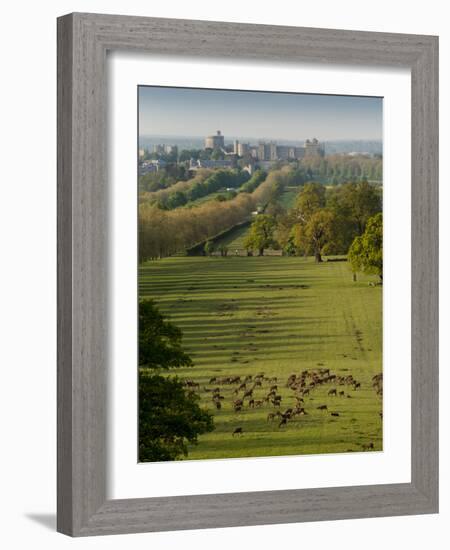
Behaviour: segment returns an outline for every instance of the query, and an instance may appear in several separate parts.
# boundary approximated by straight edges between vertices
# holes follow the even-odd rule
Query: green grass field
[[[287,187],[281,195],[278,201],[280,205],[284,207],[286,209],[288,209],[294,206],[295,200],[298,195],[299,191],[299,187]]]
[[[228,233],[226,237],[222,237],[215,242],[216,247],[220,245],[223,245],[228,247],[232,255],[235,249],[241,250],[245,248],[244,243],[246,237],[249,230],[249,224],[244,226],[232,228],[234,229]]]
[[[216,246],[223,245],[229,247],[229,254],[232,255],[235,250],[245,250],[244,242],[249,230],[249,224],[248,226],[238,227],[234,229],[224,237],[223,237],[216,241]],[[298,194],[298,187],[287,187],[285,191],[281,195],[278,201],[280,205],[287,209],[292,207]]]
[[[144,264],[140,270],[140,296],[154,299],[159,308],[174,323],[182,329],[184,346],[194,361],[195,367],[176,370],[178,375],[198,382],[202,404],[214,413],[215,431],[199,437],[199,445],[190,447],[188,459],[206,459],[363,451],[363,445],[373,443],[374,450],[382,450],[382,400],[372,387],[371,377],[382,371],[382,291],[379,286],[368,286],[375,278],[360,275],[354,284],[346,262],[326,262],[316,265],[310,258],[286,257],[230,257],[174,257]],[[267,414],[276,410],[271,403],[251,409],[246,403],[240,413],[233,412],[232,402],[237,385],[219,385],[223,398],[221,410],[216,410],[209,389],[219,386],[209,383],[210,378],[238,375],[242,378],[264,372],[267,378],[277,376],[278,394],[282,396],[281,411],[295,404],[294,391],[285,386],[289,375],[326,367],[333,374],[344,376],[352,375],[362,386],[355,390],[348,385],[324,384],[310,391],[310,396],[303,397],[307,416],[297,416],[284,426],[278,427],[279,421],[267,421]],[[255,390],[254,399],[261,400],[269,391],[269,382],[264,381],[262,387]],[[345,396],[328,397],[328,391],[334,387]],[[236,427],[241,427],[244,434],[232,436]],[[316,409],[325,403],[329,413]]]
[[[222,190],[212,193],[209,194],[194,200],[189,201],[185,206],[184,204],[184,208],[191,208],[195,206],[198,206],[205,203],[216,199],[217,196],[226,194],[226,190],[222,188]]]

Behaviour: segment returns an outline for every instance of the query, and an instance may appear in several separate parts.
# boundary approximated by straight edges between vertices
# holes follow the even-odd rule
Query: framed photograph
[[[58,531],[73,536],[253,525],[438,512],[438,38],[426,36],[71,13],[58,19]]]

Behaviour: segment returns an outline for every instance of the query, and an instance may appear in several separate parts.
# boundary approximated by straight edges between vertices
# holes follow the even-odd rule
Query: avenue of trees
[[[225,201],[209,201],[191,208],[178,208],[171,210],[164,210],[148,201],[141,202],[139,206],[139,257],[140,261],[159,258],[181,252],[218,234],[249,218],[252,212],[260,206],[265,205],[276,198],[283,190],[290,173],[290,168],[286,168],[271,171],[261,183],[262,175],[254,176],[257,182],[257,187],[251,193],[241,192],[233,199]]]
[[[251,193],[267,178],[267,173],[263,170],[256,170],[252,176],[239,188],[241,192]]]
[[[168,194],[166,202],[159,200],[157,204],[158,208],[171,209],[186,205],[191,202],[221,190],[234,189],[238,188],[250,178],[249,173],[245,171],[227,170],[216,170],[210,175],[202,181],[197,180],[191,183],[185,190],[172,191]]]
[[[199,435],[214,430],[213,416],[198,405],[199,397],[191,391],[175,376],[162,373],[181,367],[189,367],[193,365],[191,358],[183,351],[181,330],[165,319],[151,300],[144,300],[139,303],[139,460],[143,462],[175,460],[187,455],[188,444],[195,444]]]
[[[169,210],[184,206],[196,200],[222,190],[226,191],[227,189],[240,190],[246,192],[252,192],[264,180],[265,176],[264,172],[258,171],[251,177],[247,171],[227,169],[219,169],[217,170],[199,170],[197,174],[192,178],[186,181],[180,181],[166,189],[162,189],[152,192],[140,193],[140,203],[149,202],[161,209]],[[233,196],[225,193],[218,200],[227,200]]]
[[[229,188],[233,189],[237,189],[244,183],[250,179],[249,173],[245,171],[228,170],[222,169],[224,170],[216,170],[202,182],[197,182],[188,189],[184,194],[185,204],[221,190]]]
[[[164,206],[168,201],[170,195],[179,192],[185,192],[197,183],[203,183],[214,171],[206,169],[202,169],[197,171],[194,177],[186,180],[182,179],[165,188],[161,188],[154,191],[140,191],[139,196],[139,203],[149,202],[153,204]],[[161,170],[155,174],[158,174],[163,173],[163,170]],[[148,174],[149,176],[155,175],[153,174]],[[140,177],[143,178],[148,176],[142,176]]]

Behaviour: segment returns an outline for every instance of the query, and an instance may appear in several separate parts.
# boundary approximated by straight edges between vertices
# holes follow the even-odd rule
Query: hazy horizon
[[[201,139],[220,130],[227,140],[232,138],[251,139],[269,139],[281,141],[300,141],[315,137],[321,141],[382,141],[382,97],[347,96],[297,93],[198,89],[189,88],[139,86],[139,137],[159,136]],[[186,129],[195,129],[195,133]]]
[[[268,136],[254,136],[234,135],[226,136],[222,130],[221,132],[224,137],[225,142],[230,141],[231,143],[234,139],[255,140],[261,139],[272,140],[278,140],[280,143],[284,141],[289,142],[302,142],[307,139],[311,139],[319,136],[311,135],[306,136],[303,138],[288,138]],[[140,138],[175,138],[203,140],[208,135],[212,135],[216,132],[212,132],[209,134],[155,134],[147,133],[149,134],[141,133]],[[319,141],[326,142],[352,142],[350,141],[359,142],[382,142],[382,138],[367,138],[347,137],[349,138],[323,139]]]

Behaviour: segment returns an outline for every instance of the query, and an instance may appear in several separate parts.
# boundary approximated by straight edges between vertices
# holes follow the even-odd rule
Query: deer
[[[253,389],[250,389],[248,390],[244,393],[243,398],[244,400],[246,397],[250,397],[251,398],[253,394]]]

